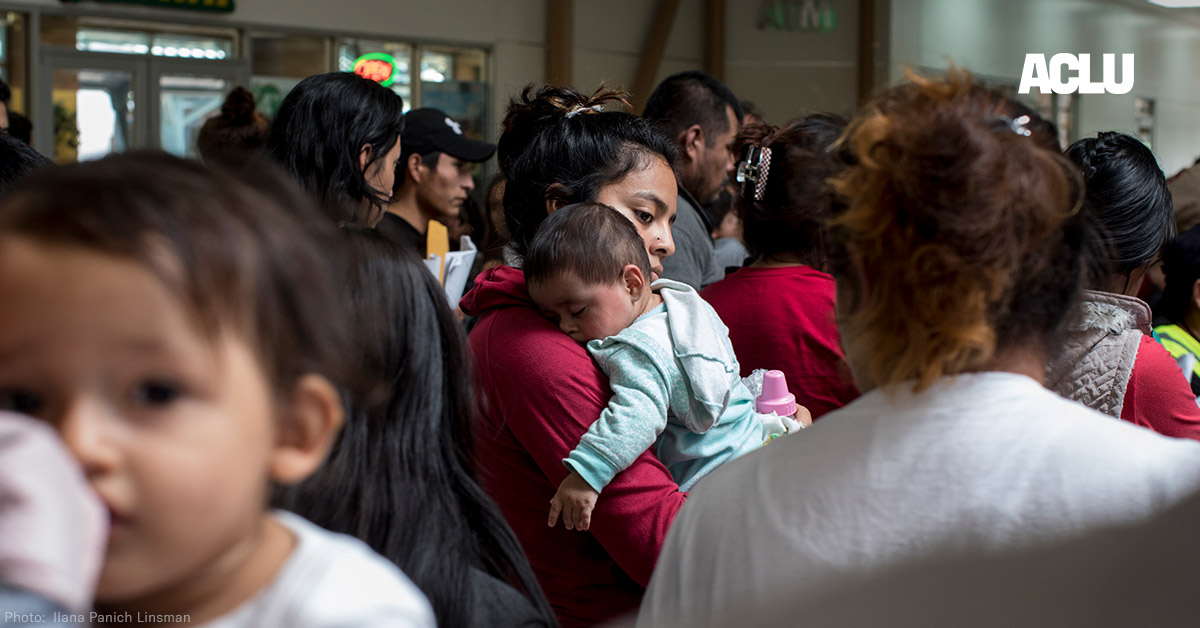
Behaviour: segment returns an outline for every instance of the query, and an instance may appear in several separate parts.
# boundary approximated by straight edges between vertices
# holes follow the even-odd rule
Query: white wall
[[[726,3],[725,44],[725,83],[742,99],[755,102],[772,122],[779,123],[805,112],[828,110],[848,115],[854,111],[857,85],[858,0],[831,0],[836,22],[831,32],[779,31],[759,28],[760,13],[765,3],[760,0],[730,0]],[[593,88],[602,80],[631,88],[642,51],[653,17],[656,3],[645,0],[616,0],[607,2],[575,2],[575,45],[573,67],[575,87],[586,90]],[[654,83],[677,71],[704,68],[705,46],[705,0],[682,0],[671,31],[665,34],[668,43]]]
[[[974,72],[1018,84],[1026,53],[1054,54],[1060,52],[1092,54],[1096,76],[1101,53],[1134,53],[1136,57],[1135,88],[1127,95],[1078,95],[1078,137],[1109,130],[1133,133],[1135,97],[1154,98],[1156,109],[1153,149],[1168,177],[1200,157],[1200,80],[1200,26],[1196,25],[1200,10],[1167,10],[1144,3],[1118,0],[893,0],[891,12],[891,82],[901,81],[904,65],[944,69],[948,58]]]
[[[830,111],[847,116],[854,114],[857,96],[858,40],[859,3],[855,0],[829,0],[836,20],[831,32],[784,31],[758,29],[759,11],[755,8],[764,3],[753,0],[728,0],[726,27],[726,82],[740,98],[752,101],[761,107],[769,121],[777,125],[805,112]]]

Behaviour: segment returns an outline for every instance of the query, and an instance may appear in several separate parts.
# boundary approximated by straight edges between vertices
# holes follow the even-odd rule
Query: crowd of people
[[[1200,508],[1200,229],[1178,226],[1173,189],[1148,148],[1131,136],[1107,131],[1062,148],[1056,127],[1034,111],[954,70],[885,89],[851,119],[819,112],[772,125],[715,78],[695,71],[665,78],[635,116],[624,91],[531,85],[511,99],[496,143],[466,137],[455,119],[434,108],[408,111],[395,91],[348,72],[303,79],[268,121],[240,87],[200,132],[198,161],[145,150],[56,167],[23,143],[0,134],[0,326],[0,609],[7,625],[181,624],[216,627],[443,626],[1013,625],[1195,624],[1189,597],[1168,592],[1200,577],[1193,536]],[[480,246],[471,287],[453,303],[427,262],[437,225],[456,233],[469,224]],[[799,405],[776,413],[755,402],[754,375],[779,370]],[[474,166],[495,156],[499,172],[476,209]],[[1117,612],[1097,612],[1089,584],[1134,600]]]

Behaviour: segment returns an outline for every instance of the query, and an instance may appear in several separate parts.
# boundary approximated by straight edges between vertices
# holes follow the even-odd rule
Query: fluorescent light
[[[1200,7],[1200,0],[1148,0],[1153,4],[1170,8],[1195,8]]]

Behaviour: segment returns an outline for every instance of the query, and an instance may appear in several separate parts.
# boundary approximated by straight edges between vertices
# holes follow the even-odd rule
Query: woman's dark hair
[[[1074,166],[1059,153],[1053,126],[1005,96],[973,84],[968,72],[953,69],[945,80],[910,76],[911,82],[888,90],[870,102],[850,125],[843,140],[857,161],[833,181],[846,207],[831,223],[831,268],[839,283],[839,321],[848,362],[858,365],[867,383],[882,386],[911,380],[919,392],[940,377],[987,368],[998,352],[1021,347],[1052,351],[1056,331],[1074,304],[1083,275],[1082,254],[1090,235],[1081,211],[1082,182]]]
[[[567,204],[595,200],[602,187],[621,179],[634,170],[647,167],[657,158],[674,167],[675,151],[673,144],[647,120],[613,109],[628,105],[625,92],[600,88],[590,96],[569,88],[530,85],[509,105],[497,151],[499,165],[506,178],[503,204],[508,228],[517,253],[523,255],[542,221],[547,217],[546,201],[555,200]]]
[[[362,208],[364,201],[380,211],[388,202],[392,190],[375,190],[367,182],[359,162],[360,149],[365,145],[371,145],[371,157],[367,167],[384,157],[398,141],[403,127],[403,102],[400,96],[372,80],[348,72],[332,72],[308,77],[296,85],[283,100],[276,114],[267,148],[269,154],[297,178],[303,187],[315,196],[336,222],[365,225],[367,212]]]
[[[254,349],[275,391],[286,394],[303,373],[319,373],[342,385],[355,378],[346,353],[345,318],[324,253],[332,242],[334,229],[305,194],[271,164],[259,162],[234,175],[159,151],[136,151],[78,164],[47,168],[33,174],[8,193],[0,204],[0,237],[17,236],[48,244],[72,246],[133,260],[153,272],[193,316],[198,329],[211,338],[226,330],[235,332]]]
[[[1089,254],[1088,285],[1102,289],[1115,276],[1129,277],[1130,273],[1154,261],[1174,235],[1174,222],[1172,198],[1163,173],[1151,151],[1137,139],[1121,133],[1103,132],[1096,137],[1076,141],[1064,153],[1081,171],[1086,187],[1084,210],[1097,233],[1099,246]]]
[[[205,121],[197,136],[197,148],[202,159],[208,162],[222,161],[234,167],[243,164],[265,146],[269,137],[271,126],[267,118],[257,111],[254,96],[245,88],[238,86],[229,93],[222,106],[219,114]]]
[[[766,125],[751,125],[743,129],[735,142],[735,155],[744,156],[748,146],[770,147],[771,155],[768,176],[761,200],[754,200],[753,183],[747,187],[748,194],[741,195],[738,210],[742,222],[743,240],[751,256],[763,260],[784,254],[794,255],[803,263],[821,270],[826,268],[825,223],[832,217],[834,198],[827,180],[840,171],[844,163],[830,148],[845,129],[847,123],[842,117],[831,114],[815,114],[786,123],[781,129]]]
[[[1163,251],[1163,271],[1166,283],[1162,296],[1155,309],[1156,317],[1161,317],[1174,324],[1182,325],[1189,308],[1193,301],[1193,286],[1200,277],[1200,224],[1181,234],[1170,242]]]
[[[557,622],[510,527],[476,480],[472,437],[476,410],[465,340],[436,279],[412,253],[377,232],[351,227],[344,229],[338,251],[344,266],[342,299],[352,307],[349,317],[355,335],[351,348],[365,369],[381,379],[383,399],[347,394],[347,421],[324,466],[306,481],[277,494],[279,504],[328,529],[358,537],[401,568],[419,586],[431,602],[440,626],[453,627],[486,624],[486,618],[476,617],[473,568],[490,575],[524,593],[549,626]]]

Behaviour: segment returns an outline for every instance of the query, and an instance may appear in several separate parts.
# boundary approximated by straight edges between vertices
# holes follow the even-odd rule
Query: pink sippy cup
[[[784,373],[778,370],[769,370],[764,375],[761,394],[756,401],[756,411],[763,414],[774,412],[781,417],[796,415],[797,410],[795,396],[788,391],[786,379]]]

